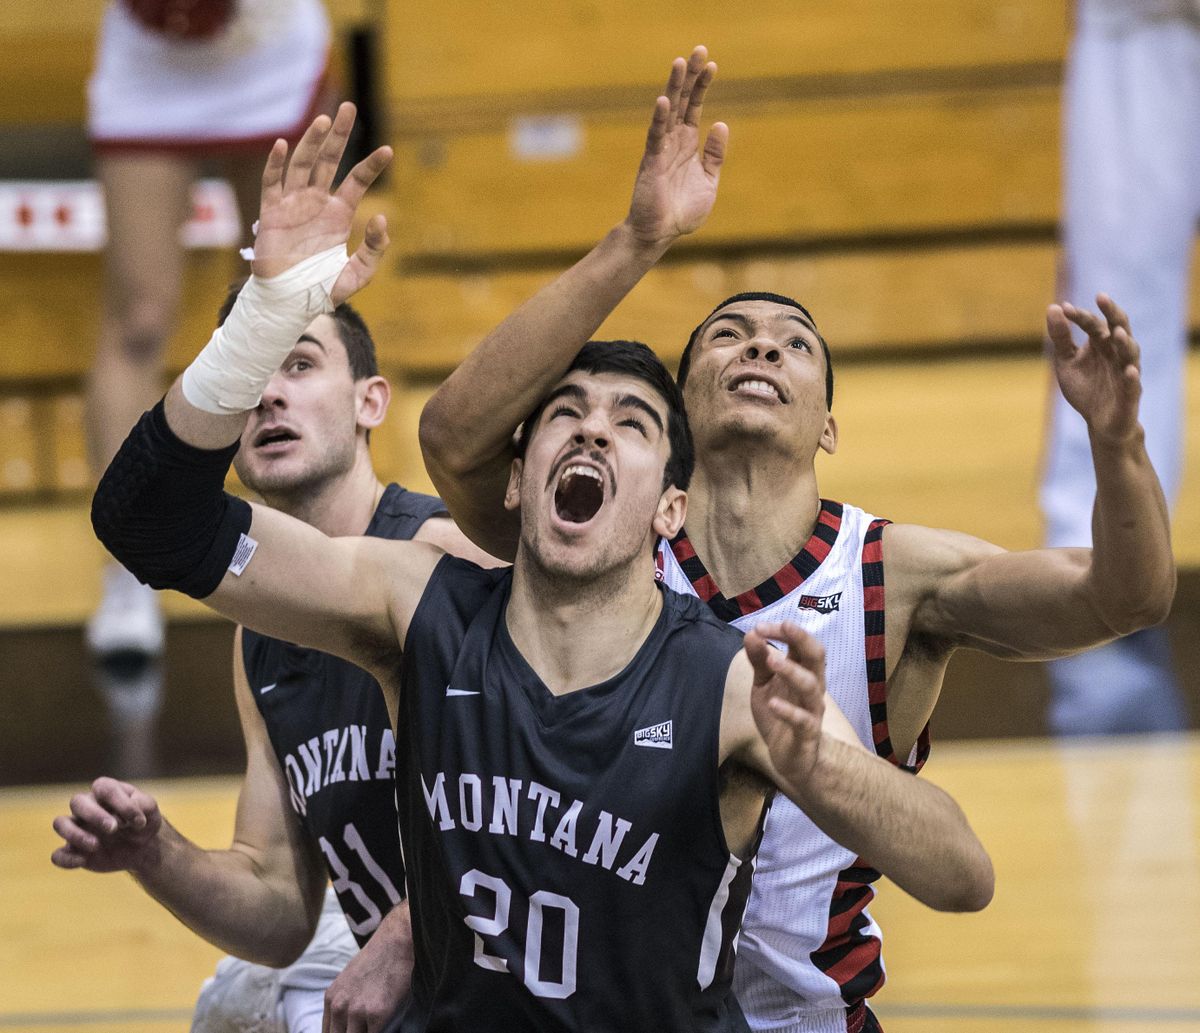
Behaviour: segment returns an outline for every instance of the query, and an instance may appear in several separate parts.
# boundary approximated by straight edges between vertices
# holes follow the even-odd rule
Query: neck
[[[724,595],[733,596],[759,585],[792,559],[813,533],[821,504],[813,465],[767,449],[744,447],[703,451],[698,449],[698,462],[688,493],[686,531],[698,555]]]
[[[652,575],[652,559],[647,555],[621,569],[587,581],[548,573],[536,563],[522,543],[514,567],[512,590],[505,621],[514,643],[553,694],[559,695],[603,682],[625,669],[649,634],[661,612],[662,598]]]
[[[349,470],[316,486],[306,486],[293,492],[263,494],[263,501],[269,506],[307,523],[331,537],[363,535],[366,531],[386,486],[378,480],[366,449],[358,449],[354,463]]]

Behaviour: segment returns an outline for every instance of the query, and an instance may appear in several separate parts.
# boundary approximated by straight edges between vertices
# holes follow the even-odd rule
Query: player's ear
[[[836,421],[832,413],[827,413],[825,426],[820,439],[819,446],[822,450],[831,455],[836,453],[838,442],[838,430]]]
[[[383,376],[371,376],[356,382],[355,387],[357,410],[356,421],[358,427],[369,430],[379,426],[385,418],[390,404],[391,394],[390,384]]]
[[[510,475],[504,500],[505,509],[509,511],[515,511],[519,509],[520,503],[520,490],[523,467],[523,459],[514,457],[510,470]]]
[[[653,523],[653,529],[656,534],[670,540],[678,534],[685,521],[687,502],[687,493],[672,485],[662,492]]]

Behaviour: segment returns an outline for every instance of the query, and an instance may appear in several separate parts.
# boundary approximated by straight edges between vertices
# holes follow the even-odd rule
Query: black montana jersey
[[[751,865],[733,858],[725,842],[719,806],[719,725],[727,672],[742,635],[716,619],[701,601],[665,590],[661,617],[632,661],[620,674],[599,685],[555,697],[518,652],[504,625],[512,571],[488,571],[448,556],[435,568],[406,636],[398,730],[397,796],[415,939],[414,997],[400,1029],[409,1031],[582,1031],[586,1033],[715,1031],[745,1028],[729,990],[735,937],[747,897]]]
[[[307,832],[320,844],[333,886],[351,929],[361,945],[365,943],[386,913],[404,896],[404,879],[394,804],[395,742],[382,692],[373,677],[347,661],[244,629],[243,657],[250,688],[289,786],[291,802]],[[365,534],[395,540],[410,540],[427,518],[446,511],[440,500],[389,484]]]

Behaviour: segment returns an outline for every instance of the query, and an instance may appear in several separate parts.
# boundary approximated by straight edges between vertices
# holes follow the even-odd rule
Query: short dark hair
[[[330,315],[337,326],[339,337],[345,349],[352,378],[356,381],[379,375],[375,343],[363,318],[348,302],[342,302]],[[217,325],[222,325],[231,311],[242,288],[247,281],[244,277],[230,285],[227,295],[218,312]]]
[[[695,465],[694,448],[681,392],[664,364],[648,346],[638,341],[589,341],[576,356],[567,372],[580,371],[593,374],[610,373],[626,375],[643,381],[651,386],[665,401],[667,409],[667,430],[670,452],[664,473],[663,488],[673,485],[682,490],[687,490]],[[548,396],[539,403],[522,424],[516,447],[517,455],[523,457],[532,434],[549,401]]]
[[[797,309],[810,321],[821,345],[826,364],[825,384],[827,409],[831,411],[834,392],[834,373],[829,347],[816,325],[815,319],[803,305],[791,298],[770,292],[740,292],[720,302],[691,333],[678,365],[677,382],[682,391],[689,374],[693,348],[704,326],[722,309],[732,304],[747,301],[764,301]]]

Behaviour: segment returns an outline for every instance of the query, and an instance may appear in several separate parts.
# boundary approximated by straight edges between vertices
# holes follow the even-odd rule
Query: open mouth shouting
[[[595,517],[603,505],[605,496],[603,475],[597,467],[575,461],[567,461],[560,471],[554,493],[554,507],[557,516],[564,522],[579,525],[586,524]]]

